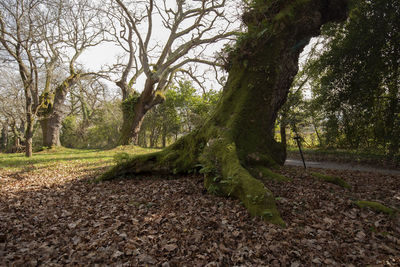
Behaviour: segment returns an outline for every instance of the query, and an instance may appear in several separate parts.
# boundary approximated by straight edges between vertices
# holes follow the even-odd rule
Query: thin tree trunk
[[[167,132],[166,127],[164,124],[162,131],[162,147],[165,148],[166,146]]]
[[[27,157],[31,157],[32,155],[33,150],[32,146],[33,142],[33,138],[34,130],[33,126],[34,120],[31,115],[32,114],[28,112],[27,115],[27,120],[25,134],[25,156]]]
[[[282,146],[286,149],[287,147],[287,143],[286,128],[286,124],[283,122],[280,123],[280,128],[281,142]]]
[[[273,223],[284,224],[277,210],[272,192],[268,190],[260,180],[269,179],[284,181],[288,179],[269,170],[279,164],[283,164],[286,156],[285,149],[270,136],[278,111],[286,100],[292,81],[298,70],[298,60],[299,54],[312,36],[318,35],[322,24],[335,19],[344,19],[346,14],[346,1],[334,0],[311,0],[309,1],[278,1],[272,6],[270,1],[257,2],[255,8],[244,15],[244,19],[250,30],[239,43],[229,59],[229,76],[220,101],[213,116],[203,126],[180,139],[172,145],[158,153],[136,157],[130,161],[116,166],[102,176],[102,180],[150,172],[163,174],[170,173],[185,173],[195,170],[200,164],[205,175],[205,186],[210,193],[239,198],[252,215],[260,216]]]
[[[1,135],[1,150],[4,151],[7,149],[8,143],[8,122],[7,122],[5,123],[4,123],[2,128]]]
[[[315,120],[316,119],[312,118],[313,124],[312,122],[314,129],[314,130],[317,136],[319,142],[319,146],[323,146],[323,143],[319,133],[318,128],[315,122]]]
[[[25,140],[25,156],[27,157],[31,157],[32,155],[32,147],[33,129],[33,125],[35,118],[33,112],[33,107],[31,90],[30,86],[25,88],[26,108],[26,119]]]

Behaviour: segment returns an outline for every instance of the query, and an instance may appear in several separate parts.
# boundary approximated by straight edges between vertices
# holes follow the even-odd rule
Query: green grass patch
[[[349,189],[352,187],[342,179],[338,177],[334,176],[331,176],[315,172],[312,172],[311,174],[313,177],[323,181],[337,185],[347,189]]]
[[[354,204],[361,208],[369,208],[377,212],[380,212],[393,216],[398,210],[390,208],[378,202],[370,201],[355,201]]]
[[[22,153],[8,154],[0,153],[0,168],[7,170],[17,170],[24,169],[28,166],[39,168],[49,167],[60,162],[66,162],[80,164],[101,164],[107,162],[113,163],[114,155],[121,154],[129,154],[134,155],[145,154],[157,151],[156,149],[150,149],[133,146],[120,146],[110,150],[84,149],[73,149],[61,147],[48,149],[33,154],[32,158],[28,158]]]

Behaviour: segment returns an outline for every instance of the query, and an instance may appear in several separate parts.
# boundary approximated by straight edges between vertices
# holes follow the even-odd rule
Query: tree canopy
[[[332,24],[325,27],[323,34],[328,41],[321,55],[311,62],[307,68],[307,74],[313,79],[312,86],[316,108],[324,111],[326,119],[325,124],[326,139],[327,145],[352,148],[379,147],[392,156],[399,152],[400,124],[399,86],[400,82],[400,19],[400,1],[372,0],[354,1],[348,20],[342,24]]]

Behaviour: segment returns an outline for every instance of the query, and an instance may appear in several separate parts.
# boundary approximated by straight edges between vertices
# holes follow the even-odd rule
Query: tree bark
[[[62,125],[63,117],[64,119],[65,102],[69,89],[77,83],[80,78],[80,74],[73,74],[64,80],[55,90],[53,99],[49,99],[47,105],[42,107],[39,113],[41,117],[40,123],[41,125],[43,135],[42,144],[45,147],[52,147],[61,146],[60,137],[60,132]]]
[[[2,151],[6,151],[8,144],[8,121],[4,123],[1,131],[1,147],[0,147]]]
[[[287,145],[286,127],[286,124],[282,121],[281,120],[280,127],[281,143],[284,148],[286,149]],[[283,118],[282,119],[283,121]]]
[[[167,132],[166,125],[163,125],[162,130],[162,148],[165,148],[166,147],[167,137]]]
[[[33,150],[32,146],[33,142],[34,127],[34,118],[33,118],[31,113],[29,112],[27,112],[27,121],[25,133],[25,156],[28,157],[32,157]]]
[[[143,105],[137,104],[133,107],[132,107],[134,116],[131,112],[129,112],[123,111],[123,124],[121,130],[121,136],[119,142],[120,145],[138,144],[138,137],[144,118],[144,117],[148,110],[145,109]]]
[[[60,132],[62,120],[61,116],[56,116],[52,115],[54,116],[40,120],[43,136],[42,145],[49,148],[57,146],[61,146],[60,137]]]
[[[162,103],[164,100],[163,96],[154,91],[154,87],[156,83],[152,78],[147,78],[145,84],[144,89],[138,98],[129,100],[129,102],[124,102],[127,104],[122,108],[123,116],[123,125],[121,131],[121,135],[119,141],[120,145],[138,144],[138,139],[140,130],[145,116],[148,111],[155,106]],[[128,97],[124,98],[125,101],[129,99]],[[117,83],[120,87],[122,85]]]
[[[267,179],[286,181],[286,178],[270,170],[284,163],[286,156],[285,149],[272,138],[271,133],[279,109],[286,100],[292,81],[298,70],[298,56],[311,37],[319,34],[321,25],[329,21],[346,18],[346,0],[320,0],[288,1],[258,1],[254,8],[246,13],[243,18],[248,27],[248,31],[241,40],[237,42],[236,47],[229,57],[229,76],[220,101],[213,116],[201,127],[182,138],[172,145],[160,152],[136,157],[129,161],[119,164],[103,175],[100,179],[104,180],[144,173],[185,173],[198,169],[201,164],[201,171],[205,176],[204,184],[208,191],[220,195],[235,197],[241,200],[252,215],[260,216],[272,223],[284,225],[275,204],[274,196],[260,180]]]
[[[25,105],[26,109],[26,119],[25,140],[25,156],[27,157],[31,157],[33,149],[32,148],[32,140],[34,132],[33,124],[34,124],[35,117],[33,111],[33,106],[32,91],[35,91],[30,87],[34,85],[28,85],[30,86],[25,86],[25,95],[26,101]]]

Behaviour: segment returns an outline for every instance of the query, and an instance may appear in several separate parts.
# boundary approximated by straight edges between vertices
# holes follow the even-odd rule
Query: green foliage
[[[77,117],[73,115],[70,115],[65,118],[62,123],[62,126],[60,138],[62,145],[69,148],[76,147],[76,143],[79,139],[78,132],[78,124]]]
[[[118,164],[122,164],[126,162],[131,159],[131,156],[126,152],[122,152],[115,154],[113,158],[117,165]]]
[[[400,131],[400,107],[399,94],[400,64],[399,60],[400,54],[400,2],[381,0],[371,1],[363,0],[355,1],[348,20],[343,25],[332,25],[324,28],[324,35],[330,40],[321,56],[309,65],[307,72],[313,78],[314,110],[323,110],[325,119],[323,121],[325,142],[327,146],[354,149],[376,149],[384,151],[390,158],[399,153]]]
[[[348,184],[342,179],[338,177],[332,176],[327,175],[315,172],[312,172],[311,175],[316,178],[323,181],[337,185],[347,189],[351,188],[352,187]]]
[[[86,121],[75,115],[68,116],[63,120],[60,138],[63,146],[73,148],[108,148],[115,147],[117,143],[117,139],[119,135],[118,131],[122,122],[122,115],[119,108],[119,102],[105,102],[103,105],[92,111],[90,118]]]
[[[180,81],[178,85],[171,88],[165,93],[165,101],[148,112],[143,122],[139,136],[139,144],[146,147],[148,139],[150,147],[156,147],[158,144],[167,145],[171,139],[188,133],[205,122],[213,111],[221,93],[211,90],[200,96],[190,82],[186,81]]]
[[[122,101],[121,106],[122,112],[125,114],[129,114],[129,118],[133,118],[134,116],[134,108],[135,106],[138,102],[140,95],[138,92],[134,91],[133,92],[132,94],[128,96],[128,98]]]
[[[54,100],[55,95],[54,92],[44,92],[40,95],[39,99],[40,107],[38,114],[40,116],[45,116],[49,114],[52,111]]]

